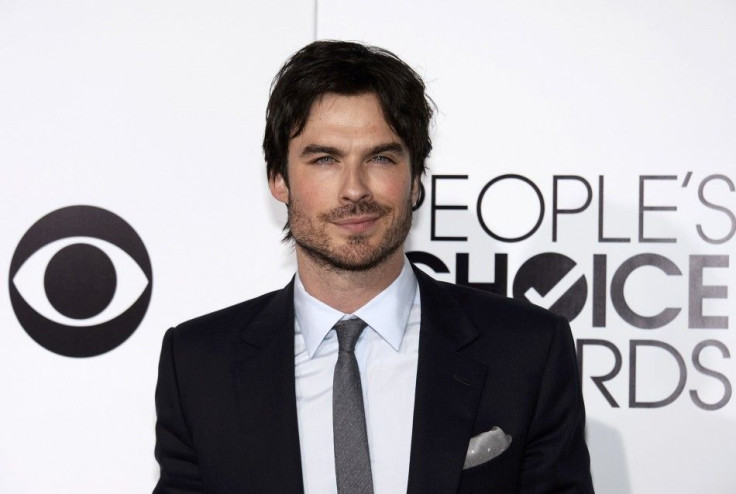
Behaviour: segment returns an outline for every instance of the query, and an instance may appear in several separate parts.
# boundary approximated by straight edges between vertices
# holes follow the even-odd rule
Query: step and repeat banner
[[[736,306],[736,3],[711,1],[451,2],[295,0],[267,3],[214,1],[55,2],[7,0],[0,3],[0,267],[0,448],[0,493],[126,493],[151,491],[158,474],[153,454],[155,414],[153,400],[161,338],[168,326],[283,286],[295,271],[292,248],[279,242],[286,211],[268,193],[260,145],[270,80],[288,55],[315,38],[358,40],[391,49],[419,71],[438,107],[430,169],[407,249],[412,260],[434,277],[530,301],[567,317],[573,329],[588,415],[587,435],[596,490],[601,493],[728,493],[736,490],[736,406],[733,401]]]

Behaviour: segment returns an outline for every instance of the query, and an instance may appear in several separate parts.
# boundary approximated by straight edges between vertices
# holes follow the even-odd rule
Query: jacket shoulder
[[[287,289],[280,289],[257,297],[186,321],[171,329],[171,337],[180,345],[186,346],[195,345],[201,348],[214,343],[231,341],[237,337],[239,333],[261,314],[264,309]]]
[[[549,333],[559,328],[568,328],[567,319],[548,310],[525,301],[512,298],[471,287],[436,280],[423,273],[419,277],[424,278],[423,282],[435,285],[437,289],[438,295],[453,301],[481,333],[485,333],[489,330],[513,332],[517,337],[520,333]]]

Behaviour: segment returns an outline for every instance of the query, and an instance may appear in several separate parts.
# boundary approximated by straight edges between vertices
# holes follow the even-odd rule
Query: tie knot
[[[367,325],[364,321],[359,318],[352,318],[350,319],[340,320],[333,326],[337,334],[340,352],[341,351],[353,352],[357,341],[362,332]]]

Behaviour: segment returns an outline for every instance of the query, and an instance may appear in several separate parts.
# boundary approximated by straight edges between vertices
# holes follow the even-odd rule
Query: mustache
[[[357,203],[340,206],[318,216],[321,220],[329,222],[341,220],[355,216],[371,215],[384,216],[390,213],[394,209],[371,200],[369,201],[361,201]]]

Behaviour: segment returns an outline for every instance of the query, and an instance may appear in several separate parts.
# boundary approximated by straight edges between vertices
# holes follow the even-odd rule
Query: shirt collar
[[[397,351],[399,350],[417,289],[417,281],[409,262],[405,257],[403,267],[398,277],[386,288],[367,303],[352,314],[360,318]],[[336,322],[348,315],[336,310],[307,293],[297,273],[294,287],[294,305],[297,324],[303,335],[309,357],[313,357],[320,345]]]

